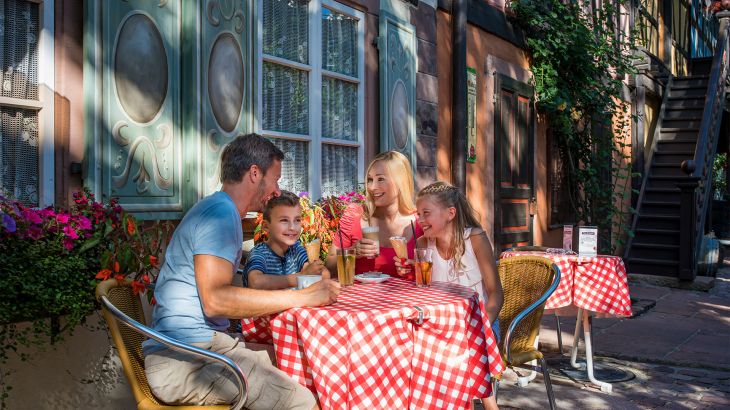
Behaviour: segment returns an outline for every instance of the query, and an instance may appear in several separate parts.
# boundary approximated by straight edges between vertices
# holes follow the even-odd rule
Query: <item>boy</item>
[[[288,191],[282,191],[278,197],[271,198],[264,207],[262,228],[268,232],[268,240],[257,245],[251,252],[245,266],[245,279],[249,288],[262,289],[285,289],[297,286],[296,275],[303,275],[320,274],[325,268],[323,263],[318,260],[312,263],[308,263],[307,252],[299,240],[301,232],[301,209],[298,196]]]

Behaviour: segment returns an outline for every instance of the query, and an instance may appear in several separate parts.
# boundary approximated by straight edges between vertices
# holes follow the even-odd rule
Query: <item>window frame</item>
[[[320,198],[322,193],[322,145],[326,144],[358,148],[358,163],[357,176],[359,184],[363,178],[364,172],[365,145],[364,136],[365,106],[365,13],[332,0],[308,0],[308,25],[309,29],[308,50],[308,65],[269,55],[263,53],[263,1],[256,2],[255,11],[256,32],[254,44],[256,63],[255,81],[254,128],[255,132],[266,137],[286,140],[307,142],[309,154],[308,163],[308,185],[307,190],[312,198]],[[262,120],[263,88],[262,79],[264,61],[291,68],[306,71],[308,76],[309,118],[309,133],[305,135],[263,129]],[[358,61],[357,68],[358,76],[354,77],[330,71],[322,68],[322,8],[326,8],[338,13],[344,14],[357,20],[357,45]],[[349,141],[322,137],[322,79],[326,76],[358,85],[357,141]]]
[[[38,4],[38,59],[37,63],[38,83],[38,100],[20,99],[0,96],[0,106],[37,111],[38,123],[38,207],[41,208],[54,205],[55,201],[54,146],[55,146],[54,129],[55,68],[54,63],[55,54],[54,49],[54,7],[54,0],[23,0],[29,3]]]

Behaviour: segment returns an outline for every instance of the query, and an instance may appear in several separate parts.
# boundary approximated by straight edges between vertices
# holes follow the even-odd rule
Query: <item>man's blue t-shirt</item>
[[[299,240],[296,243],[289,247],[283,256],[280,256],[274,252],[268,244],[262,243],[256,245],[249,255],[244,270],[244,285],[247,286],[249,272],[253,270],[258,270],[266,274],[283,275],[293,274],[299,272],[308,260],[306,250]]]
[[[163,334],[185,343],[206,342],[212,338],[214,331],[225,331],[229,325],[228,317],[205,317],[197,288],[194,267],[194,255],[210,255],[222,258],[230,262],[234,273],[240,262],[243,238],[241,222],[241,217],[233,200],[224,192],[217,192],[200,201],[190,209],[176,229],[166,251],[165,259],[156,282],[155,293],[156,304],[152,313],[152,327]],[[162,347],[155,340],[148,340],[143,343],[143,349],[145,354]]]

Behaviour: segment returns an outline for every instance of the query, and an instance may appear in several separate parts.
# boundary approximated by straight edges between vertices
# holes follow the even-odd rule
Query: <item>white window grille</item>
[[[2,192],[32,206],[45,206],[53,203],[53,86],[53,1],[4,0],[0,5],[0,183]]]
[[[307,191],[315,198],[332,195],[354,190],[362,179],[364,155],[364,13],[330,0],[263,0],[258,7],[258,37],[257,101],[256,130],[270,139],[288,155],[282,168],[281,188],[295,192]]]

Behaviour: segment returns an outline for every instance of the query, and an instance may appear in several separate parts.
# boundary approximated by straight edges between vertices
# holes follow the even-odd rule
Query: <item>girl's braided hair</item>
[[[464,230],[467,228],[476,228],[480,227],[477,215],[463,193],[453,185],[440,181],[431,184],[421,190],[418,194],[418,199],[428,196],[432,198],[436,203],[445,208],[455,207],[455,217],[452,224],[453,230],[452,242],[449,246],[449,256],[454,258],[456,267],[462,268],[461,259],[464,254],[465,250]]]

